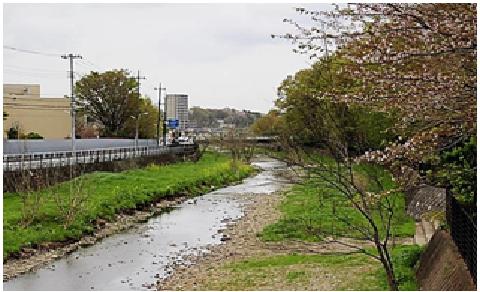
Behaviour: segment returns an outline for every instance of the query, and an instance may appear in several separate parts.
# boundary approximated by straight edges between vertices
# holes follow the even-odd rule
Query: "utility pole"
[[[140,70],[138,70],[137,73],[137,77],[133,77],[136,79],[137,83],[137,89],[138,101],[140,102],[141,97],[140,96],[140,84],[141,86],[140,80],[142,79],[146,79],[146,77],[142,76],[140,76]],[[138,131],[137,129],[136,132],[135,144],[136,150],[138,147]],[[140,108],[138,108],[137,110],[137,114],[138,118],[141,114],[140,113]],[[138,127],[136,128],[138,129]],[[138,120],[137,121],[138,123]]]
[[[140,84],[141,86],[140,80],[143,79],[143,80],[147,78],[143,76],[140,76],[140,72],[138,69],[137,77],[134,78],[137,80],[138,87],[137,85],[137,92],[139,100],[140,98]]]
[[[70,70],[71,94],[71,113],[72,123],[71,128],[72,126],[71,132],[72,148],[72,152],[75,152],[75,143],[76,135],[75,131],[76,117],[76,107],[75,103],[74,84],[74,75],[73,60],[76,59],[82,59],[82,55],[75,55],[71,53],[70,54],[62,55],[61,58],[64,59],[69,59],[70,61]]]
[[[158,90],[158,107],[157,126],[157,133],[156,131],[157,137],[157,146],[160,146],[160,123],[161,117],[160,119],[161,111],[160,113],[161,108],[161,104],[162,90],[166,90],[166,88],[162,88],[161,82],[160,84],[159,82],[159,87],[153,89]],[[163,121],[163,127],[161,128],[165,129],[165,117]],[[164,106],[166,106],[165,104],[164,102]]]
[[[138,150],[138,146],[139,130],[139,122],[141,115],[148,115],[148,112],[143,112],[145,113],[138,113],[137,116],[129,116],[132,118],[136,120],[135,135],[135,155]]]
[[[163,134],[163,140],[164,146],[167,146],[167,137],[166,139],[167,133],[167,96],[165,91],[164,107],[164,111]]]
[[[324,44],[325,50],[325,55],[324,55],[327,59],[329,55],[328,47],[327,38],[332,36],[330,35],[332,34],[325,34],[323,37]]]

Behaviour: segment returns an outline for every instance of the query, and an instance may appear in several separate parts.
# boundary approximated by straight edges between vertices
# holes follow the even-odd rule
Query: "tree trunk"
[[[386,260],[382,259],[382,263],[386,272],[388,284],[391,290],[396,291],[398,291],[398,285],[394,274],[393,267],[392,267],[388,264]]]
[[[396,280],[392,263],[388,261],[385,255],[385,253],[389,251],[384,250],[382,245],[380,241],[379,242],[378,237],[374,240],[378,252],[380,257],[380,260],[383,266],[386,273],[388,285],[389,285],[391,291],[397,291],[399,290],[397,281]]]

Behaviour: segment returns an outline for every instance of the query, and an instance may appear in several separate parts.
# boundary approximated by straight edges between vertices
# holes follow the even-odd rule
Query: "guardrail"
[[[71,165],[92,163],[116,161],[146,156],[152,156],[171,153],[174,154],[189,154],[195,152],[195,145],[178,145],[180,146],[140,147],[122,147],[86,150],[74,151],[39,152],[26,154],[3,154],[3,168],[4,172],[23,170],[29,170]]]

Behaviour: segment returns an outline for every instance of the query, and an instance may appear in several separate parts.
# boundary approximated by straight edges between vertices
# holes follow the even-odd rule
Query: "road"
[[[71,151],[72,147],[71,140],[65,139],[47,139],[43,140],[3,140],[3,154],[22,154],[27,153],[48,152]],[[135,139],[76,139],[76,150],[87,150],[124,147],[135,147]],[[153,147],[157,145],[156,140],[152,139],[139,139],[138,147]]]

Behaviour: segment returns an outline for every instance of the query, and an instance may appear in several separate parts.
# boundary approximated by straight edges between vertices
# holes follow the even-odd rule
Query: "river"
[[[122,233],[113,235],[90,247],[81,248],[67,256],[35,271],[14,278],[4,283],[3,290],[144,290],[155,289],[155,283],[173,272],[171,266],[178,263],[189,266],[190,262],[185,257],[209,252],[208,245],[222,244],[224,239],[221,231],[244,215],[245,207],[252,202],[251,197],[244,194],[267,195],[278,190],[288,183],[277,174],[287,168],[283,162],[267,159],[251,163],[262,170],[255,176],[245,179],[242,183],[217,190],[181,203],[168,212],[161,214]]]

